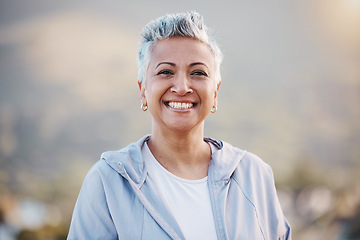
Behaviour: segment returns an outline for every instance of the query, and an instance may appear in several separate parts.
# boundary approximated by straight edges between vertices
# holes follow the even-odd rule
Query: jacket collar
[[[143,184],[146,178],[147,174],[146,166],[141,154],[141,149],[143,145],[150,137],[150,135],[148,135],[120,150],[106,152],[102,154],[101,158],[105,160],[111,167],[122,175],[126,173],[135,184],[140,188]],[[212,159],[209,166],[209,174],[211,177],[212,181],[228,181],[234,171],[245,154],[246,152],[221,141],[206,137],[204,141],[211,143],[214,147],[212,147]]]

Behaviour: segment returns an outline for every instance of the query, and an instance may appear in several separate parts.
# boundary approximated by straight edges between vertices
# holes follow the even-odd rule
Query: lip
[[[171,109],[172,110],[184,112],[185,111],[189,111],[193,109],[197,106],[197,103],[190,101],[186,101],[182,100],[182,101],[171,100],[169,101],[165,101],[163,102],[166,107]]]

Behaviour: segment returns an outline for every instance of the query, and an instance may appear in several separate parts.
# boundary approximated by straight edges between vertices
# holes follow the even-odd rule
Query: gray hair
[[[208,45],[214,55],[215,65],[215,77],[216,83],[221,82],[220,67],[223,57],[221,50],[215,40],[211,35],[209,30],[205,25],[202,16],[198,13],[193,11],[186,13],[168,14],[150,22],[145,26],[141,33],[141,41],[137,57],[138,67],[138,82],[142,82],[144,80],[146,71],[149,64],[151,52],[154,45],[159,40],[177,36],[194,38]]]

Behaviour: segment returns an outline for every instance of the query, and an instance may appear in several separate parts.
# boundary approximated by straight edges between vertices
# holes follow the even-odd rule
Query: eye
[[[158,75],[173,75],[174,73],[172,71],[168,70],[160,70],[162,71],[158,72]]]
[[[207,73],[201,70],[196,70],[192,72],[191,75],[204,76],[208,76]]]

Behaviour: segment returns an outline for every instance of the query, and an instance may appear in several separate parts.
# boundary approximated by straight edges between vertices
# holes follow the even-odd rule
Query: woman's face
[[[160,128],[165,129],[184,131],[188,131],[198,127],[203,127],[203,122],[210,112],[212,107],[217,104],[217,94],[220,84],[216,84],[215,79],[215,70],[214,55],[206,44],[194,39],[183,37],[173,37],[171,38],[158,41],[153,47],[148,68],[145,77],[145,84],[140,84],[141,99],[142,103],[146,103],[153,118],[153,131]]]

